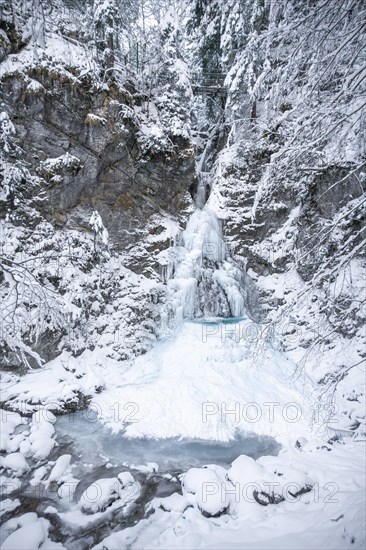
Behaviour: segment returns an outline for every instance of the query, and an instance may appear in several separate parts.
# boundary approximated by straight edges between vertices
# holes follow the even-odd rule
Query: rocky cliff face
[[[159,213],[182,220],[190,202],[189,188],[195,178],[195,164],[193,147],[189,140],[161,144],[145,138],[137,113],[141,108],[141,97],[131,84],[130,91],[112,86],[105,91],[94,89],[88,78],[79,80],[48,70],[35,70],[26,75],[7,75],[2,82],[2,100],[15,127],[17,144],[24,152],[23,159],[31,174],[37,176],[44,192],[41,198],[29,197],[43,216],[55,226],[86,230],[93,209],[99,212],[110,236],[110,245],[115,252],[123,252],[148,235],[150,231],[159,232],[159,224],[152,218]],[[145,266],[135,263],[135,268],[142,272]]]

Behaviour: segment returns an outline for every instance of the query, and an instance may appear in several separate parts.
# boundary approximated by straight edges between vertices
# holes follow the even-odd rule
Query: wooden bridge
[[[204,72],[202,73],[191,73],[191,80],[193,93],[196,95],[214,95],[224,97],[226,97],[227,93],[227,89],[224,85],[224,82],[226,75],[222,73],[216,72]]]

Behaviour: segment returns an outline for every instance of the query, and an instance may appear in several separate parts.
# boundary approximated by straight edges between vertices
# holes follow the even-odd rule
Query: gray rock
[[[119,252],[138,241],[145,235],[148,222],[156,213],[164,213],[180,218],[191,204],[189,189],[195,178],[195,161],[191,142],[184,140],[166,150],[147,150],[140,138],[141,132],[133,112],[133,105],[130,93],[113,87],[109,92],[94,90],[87,80],[81,85],[74,77],[41,68],[32,70],[27,78],[17,75],[7,75],[2,82],[2,99],[6,105],[19,137],[19,144],[24,152],[24,159],[35,173],[43,176],[43,185],[46,191],[46,201],[34,201],[41,213],[50,221],[60,226],[88,230],[88,221],[93,210],[98,210],[109,233],[112,248]],[[67,170],[61,174],[42,174],[42,161],[59,157],[67,153],[80,159],[80,169],[73,171]]]

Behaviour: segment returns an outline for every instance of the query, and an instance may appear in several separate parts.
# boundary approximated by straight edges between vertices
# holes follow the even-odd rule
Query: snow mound
[[[2,461],[2,467],[7,470],[9,470],[16,475],[21,475],[25,473],[29,468],[29,466],[22,453],[17,452],[15,453],[11,453],[5,456]]]
[[[56,420],[54,415],[49,410],[39,410],[33,414],[31,428],[29,438],[30,448],[29,446],[28,452],[33,455],[37,459],[44,459],[50,454],[56,443],[53,438],[55,431],[53,424]]]
[[[13,434],[16,427],[27,422],[19,414],[15,412],[11,412],[0,409],[0,451],[10,452],[15,452],[19,449],[19,445],[23,438],[22,434]]]
[[[52,469],[48,479],[49,482],[55,481],[59,481],[67,470],[68,470],[70,463],[71,459],[71,455],[67,454],[63,455],[62,455],[57,459],[55,464]]]
[[[215,469],[208,467],[203,469],[197,468],[192,468],[184,475],[182,484],[183,494],[187,498],[193,495],[195,496],[189,500],[195,502],[202,514],[208,517],[215,517],[219,516],[225,512],[229,505],[228,493],[223,490],[225,470],[216,466]]]
[[[41,548],[45,550],[54,550],[52,549],[64,550],[63,544],[53,542],[48,537],[50,522],[44,518],[38,518],[37,514],[32,512],[10,520],[4,524],[3,528],[4,532],[8,535],[1,546],[3,550],[35,550]]]
[[[93,405],[99,412],[99,419],[115,432],[124,430],[127,437],[169,438],[178,437],[226,442],[234,439],[237,435],[250,433],[272,436],[280,441],[295,440],[310,433],[311,401],[312,388],[309,380],[305,388],[302,380],[290,381],[296,370],[296,365],[279,352],[270,348],[263,349],[260,337],[253,343],[253,335],[258,334],[258,326],[248,320],[229,323],[214,321],[183,322],[171,339],[159,343],[146,354],[137,358],[121,379],[120,370],[110,369],[104,378],[108,381],[105,391],[94,396]]]

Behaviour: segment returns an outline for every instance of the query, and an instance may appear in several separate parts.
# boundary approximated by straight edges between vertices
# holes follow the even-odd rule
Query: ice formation
[[[186,227],[181,236],[177,246],[171,247],[166,254],[160,256],[161,263],[164,267],[163,272],[168,286],[170,297],[168,308],[164,319],[168,324],[172,319],[176,323],[184,319],[220,317],[241,317],[246,315],[246,274],[232,259],[223,238],[221,223],[216,214],[205,200],[208,188],[206,174],[200,173],[198,188],[194,198],[196,208],[190,217]]]

